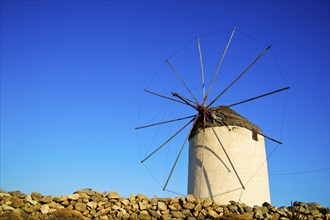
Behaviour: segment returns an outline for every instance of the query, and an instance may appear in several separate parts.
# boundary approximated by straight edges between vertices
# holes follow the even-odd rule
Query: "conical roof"
[[[219,107],[215,107],[208,109],[211,113],[212,117],[210,119],[211,123],[207,120],[206,123],[205,128],[209,127],[234,126],[243,127],[255,132],[260,133],[261,133],[261,129],[256,125],[251,122],[227,106],[217,106]],[[199,117],[196,124],[194,126],[190,136],[189,139],[191,138],[199,132],[202,131],[204,123],[203,121],[203,117]]]

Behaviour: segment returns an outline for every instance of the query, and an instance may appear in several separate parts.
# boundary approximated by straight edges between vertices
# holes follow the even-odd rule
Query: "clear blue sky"
[[[150,196],[176,196],[162,191],[161,187],[140,161],[152,136],[137,136],[135,127],[145,123],[155,114],[164,108],[166,101],[143,92],[166,58],[187,42],[199,35],[235,28],[241,31],[233,37],[232,47],[254,55],[259,54],[265,46],[241,33],[246,33],[263,42],[272,44],[272,49],[254,69],[224,97],[224,101],[237,100],[290,85],[289,92],[266,98],[260,102],[245,104],[235,109],[262,128],[266,133],[282,140],[285,144],[278,147],[271,143],[267,144],[267,154],[276,148],[268,163],[272,202],[276,206],[289,205],[291,201],[318,202],[329,208],[329,1],[236,1],[150,2],[76,1],[1,1],[1,170],[0,186],[4,191],[19,190],[25,193],[37,192],[54,195],[69,194],[78,189],[91,188],[100,191],[117,191],[123,196],[140,193]],[[186,192],[186,149],[170,185],[182,194]],[[191,66],[199,64],[179,55],[170,59],[192,86],[201,81],[187,75]],[[162,69],[148,88],[163,92],[176,87],[169,83],[176,80],[174,73],[164,81],[161,77],[167,73]],[[201,39],[203,52],[217,44],[225,44],[230,32],[226,32],[208,43],[206,37]],[[169,168],[172,163],[151,162],[147,165],[155,177],[164,174],[162,166]],[[162,151],[156,156],[164,160],[163,154],[171,155],[172,161],[180,145],[171,144],[172,151]],[[220,80],[215,83],[212,94],[216,95],[225,84]],[[228,71],[241,66],[232,56],[232,62],[227,62]],[[182,108],[171,104],[172,112],[186,115]],[[163,131],[155,137],[162,140],[170,134]],[[275,56],[279,65],[261,65],[273,61]],[[184,49],[190,50],[193,45],[196,54],[197,50],[195,42]],[[212,74],[208,71],[205,75],[208,81]],[[283,127],[281,120],[284,108],[285,112]],[[233,53],[228,52],[228,61]],[[286,85],[282,79],[281,74],[285,77]]]

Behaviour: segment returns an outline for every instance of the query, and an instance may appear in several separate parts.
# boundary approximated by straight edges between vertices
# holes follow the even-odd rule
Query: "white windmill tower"
[[[143,163],[155,154],[166,145],[191,123],[193,123],[179,152],[164,184],[163,188],[165,191],[182,152],[189,139],[188,187],[187,192],[198,198],[210,198],[218,204],[226,204],[231,200],[243,202],[250,205],[262,204],[264,202],[270,202],[270,193],[268,179],[268,172],[266,160],[266,154],[264,137],[280,144],[282,143],[263,134],[258,127],[231,109],[231,107],[289,89],[289,86],[270,92],[236,103],[224,106],[212,107],[215,102],[251,68],[272,46],[269,45],[257,56],[253,60],[221,93],[208,103],[209,94],[236,30],[234,28],[218,63],[207,91],[205,91],[204,80],[204,69],[199,37],[197,41],[202,77],[202,90],[203,96],[201,101],[198,101],[191,90],[167,58],[166,61],[181,83],[193,98],[190,99],[176,92],[171,92],[172,97],[167,96],[147,90],[145,91],[154,95],[192,107],[198,113],[191,116],[183,117],[137,127],[136,129],[142,129],[188,119],[192,119],[182,127],[141,161]]]

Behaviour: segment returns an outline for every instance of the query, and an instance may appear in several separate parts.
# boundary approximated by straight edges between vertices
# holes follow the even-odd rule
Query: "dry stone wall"
[[[0,189],[0,220],[34,220],[38,219],[51,220],[81,220],[98,219],[102,220],[115,219],[217,219],[238,220],[261,219],[286,220],[290,219],[323,220],[323,219],[330,220],[330,210],[316,203],[309,203],[295,202],[289,207],[283,207],[277,208],[267,203],[260,206],[249,207],[244,204],[232,201],[227,205],[218,205],[214,203],[209,199],[197,199],[190,195],[186,197],[168,198],[149,198],[141,194],[135,195],[130,195],[129,198],[119,196],[117,192],[100,193],[90,189],[79,190],[68,196],[45,196],[35,192],[27,195],[18,191],[12,192],[5,192]]]

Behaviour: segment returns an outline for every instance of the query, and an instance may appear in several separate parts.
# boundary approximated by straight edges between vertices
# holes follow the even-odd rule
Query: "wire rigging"
[[[316,173],[327,171],[329,171],[330,169],[330,168],[324,168],[320,169],[308,170],[296,172],[282,173],[272,173],[268,175],[279,176],[289,176],[302,175]]]
[[[235,28],[233,29],[210,33],[208,34],[200,35],[190,41],[166,58],[166,59],[147,85],[146,88],[150,86],[158,75],[163,67],[167,63],[185,88],[188,91],[195,101],[189,99],[182,96],[175,92],[172,92],[173,97],[168,97],[145,89],[145,91],[152,94],[172,101],[171,103],[176,102],[191,106],[197,110],[202,106],[208,109],[235,83],[271,48],[270,45]],[[149,127],[170,123],[195,117],[190,120],[173,135],[146,157],[140,161],[160,186],[162,186],[164,191],[180,195],[184,195],[168,189],[167,187],[178,161],[193,128],[199,116],[199,112],[198,114],[159,122],[138,127],[136,127],[136,130]],[[216,76],[223,61],[235,31],[246,36],[251,39],[268,47],[261,53],[246,67],[234,81],[230,84],[214,99],[206,106],[204,106],[205,102],[213,84],[216,80]],[[203,101],[202,105],[199,104],[196,98],[188,86],[183,80],[174,67],[168,60],[180,52],[196,40],[197,40],[198,51],[200,60],[200,66],[202,74],[202,85]],[[159,181],[144,162],[168,143],[177,135],[193,122],[194,121],[193,125],[189,131],[177,156],[173,166],[167,179],[164,186]],[[207,91],[205,91],[204,71],[203,62],[200,44],[200,38],[206,37],[212,35],[231,31],[231,35],[223,52],[217,67]],[[263,136],[272,140],[278,143],[274,149],[270,153],[256,171],[245,184],[243,183],[225,150],[215,130],[211,126],[213,132],[226,155],[237,178],[241,185],[240,200],[244,192],[244,189],[253,178],[276,151],[281,142],[264,135]],[[281,75],[283,81],[286,87],[278,90],[261,95],[242,101],[229,105],[230,107],[254,100],[266,96],[289,89],[284,78],[283,73],[275,56],[273,50],[271,50],[274,61]],[[298,175],[329,170],[329,168],[324,168],[322,169],[292,173],[285,173],[269,174],[272,175]],[[286,93],[281,123],[280,140],[282,139],[284,124],[285,113],[287,104],[287,91]],[[203,138],[202,173],[203,171],[203,164],[205,141]],[[140,158],[142,154],[141,152],[139,136],[137,135]],[[209,118],[204,116],[204,124],[206,118],[210,124]],[[203,135],[205,139],[205,127],[203,127]],[[168,158],[167,157],[165,172],[166,174]],[[139,121],[141,113],[139,111],[138,119]]]

